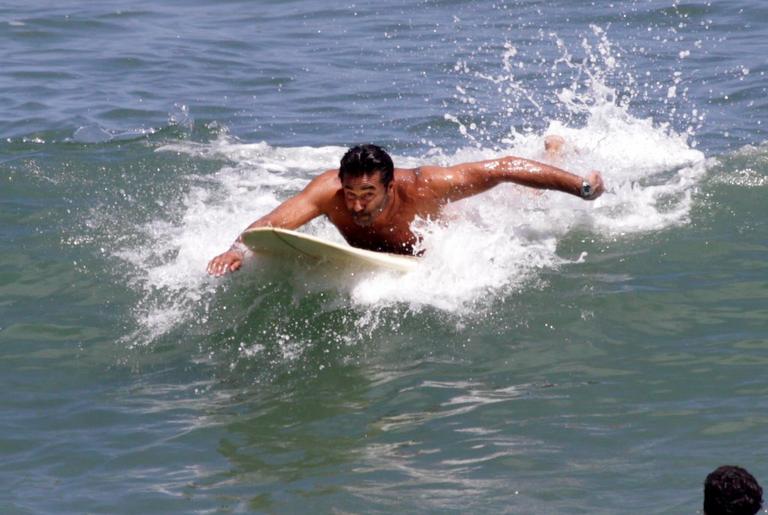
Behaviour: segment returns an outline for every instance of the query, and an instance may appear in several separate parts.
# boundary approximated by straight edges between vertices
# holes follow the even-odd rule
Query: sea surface
[[[353,1],[72,1],[4,0],[0,5],[0,512],[6,514],[157,513],[497,513],[530,514],[701,513],[703,477],[721,464],[741,464],[768,487],[768,80],[768,4],[763,0],[708,1],[422,0]],[[601,170],[608,190],[597,202],[507,185],[447,207],[444,219],[414,222],[427,253],[417,270],[406,275],[329,270],[327,266],[252,258],[241,272],[220,280],[206,276],[205,266],[251,222],[297,192],[317,173],[336,166],[346,147],[367,141],[386,146],[399,166],[442,165],[512,155],[547,161],[542,142],[551,133],[566,138],[564,153],[548,162],[578,174]],[[303,231],[342,242],[326,220],[312,221]]]

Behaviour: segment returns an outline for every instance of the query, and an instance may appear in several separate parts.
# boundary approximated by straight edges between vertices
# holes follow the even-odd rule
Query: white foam
[[[591,231],[599,238],[657,230],[685,222],[690,210],[692,191],[705,168],[702,154],[686,146],[685,139],[646,120],[637,120],[611,108],[596,109],[586,128],[572,128],[553,123],[549,130],[566,136],[568,144],[559,166],[581,173],[600,168],[609,191],[592,203],[558,192],[537,193],[522,187],[506,185],[447,207],[442,222],[418,220],[413,227],[422,237],[426,254],[418,270],[405,275],[384,272],[337,285],[357,305],[380,307],[403,304],[412,310],[430,307],[464,316],[536,281],[542,271],[579,261],[579,256],[559,256],[556,246],[573,229]],[[305,148],[274,148],[265,143],[238,144],[225,138],[208,145],[180,143],[159,150],[222,157],[234,163],[209,177],[194,177],[180,210],[180,222],[172,223],[163,218],[140,227],[153,244],[119,251],[117,255],[133,264],[140,274],[138,282],[148,293],[166,292],[142,307],[140,321],[153,337],[166,331],[215,291],[220,280],[209,278],[205,272],[206,261],[227,247],[245,226],[302,188],[310,176],[335,164],[345,149],[337,147]],[[520,136],[515,146],[503,153],[475,148],[463,148],[451,155],[431,155],[423,160],[454,162],[487,158],[508,153],[542,159],[543,135]],[[343,239],[327,221],[319,221],[306,228],[308,232],[338,241]],[[422,159],[394,155],[396,163],[411,165]]]
[[[169,206],[162,202],[165,209],[157,219],[130,229],[139,233],[140,244],[112,247],[115,256],[130,264],[134,274],[129,280],[134,287],[142,292],[143,299],[136,308],[135,315],[139,323],[139,332],[130,336],[131,340],[150,341],[185,321],[214,295],[222,281],[208,277],[205,270],[208,261],[217,254],[227,249],[240,232],[255,219],[277,206],[279,202],[300,190],[314,172],[334,166],[343,150],[338,147],[312,148],[273,148],[265,143],[240,144],[225,136],[209,144],[186,142],[160,147],[158,152],[177,152],[204,158],[226,159],[234,164],[225,166],[211,176],[187,176],[186,181],[187,192],[181,204]],[[333,235],[340,242],[341,236]]]
[[[442,222],[417,220],[413,228],[422,238],[426,254],[418,270],[404,275],[382,273],[346,281],[336,285],[353,305],[367,307],[358,322],[361,327],[374,322],[376,309],[398,304],[414,311],[429,307],[461,316],[470,316],[480,308],[492,306],[495,300],[534,284],[543,272],[584,262],[588,247],[573,255],[558,255],[558,244],[573,230],[590,232],[595,240],[624,237],[686,223],[691,209],[692,194],[707,168],[703,154],[689,145],[686,134],[677,134],[666,125],[632,116],[626,106],[616,105],[614,92],[592,74],[589,88],[576,87],[558,92],[563,106],[586,113],[586,124],[576,127],[553,121],[544,133],[511,134],[504,148],[485,148],[455,116],[445,113],[467,136],[468,146],[449,153],[437,147],[420,156],[393,155],[396,166],[409,167],[424,163],[447,164],[512,155],[546,161],[543,147],[544,135],[555,133],[567,139],[563,154],[553,164],[583,176],[591,170],[601,170],[608,191],[593,203],[559,192],[538,193],[510,184],[448,206]],[[224,135],[210,143],[179,142],[159,148],[158,152],[179,152],[199,158],[223,159],[230,163],[211,176],[188,176],[188,190],[181,205],[172,206],[154,221],[136,228],[151,242],[147,245],[120,249],[115,254],[135,266],[135,283],[145,290],[145,302],[137,309],[139,321],[151,339],[184,320],[195,306],[205,302],[229,281],[209,278],[204,271],[209,258],[226,249],[243,228],[293,194],[298,193],[311,177],[326,169],[335,168],[345,149],[340,147],[276,147],[265,143],[243,144]],[[327,221],[319,220],[302,230],[341,242],[341,236]],[[509,48],[503,61],[510,66],[515,55]]]

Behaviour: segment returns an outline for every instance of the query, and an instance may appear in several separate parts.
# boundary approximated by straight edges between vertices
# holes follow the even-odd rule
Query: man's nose
[[[352,209],[355,213],[362,212],[364,210],[364,206],[363,205],[359,200],[355,200],[353,203]]]

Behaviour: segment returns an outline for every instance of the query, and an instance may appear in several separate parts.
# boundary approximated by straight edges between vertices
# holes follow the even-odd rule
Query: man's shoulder
[[[439,186],[445,179],[445,169],[437,166],[422,166],[417,168],[398,170],[402,173],[396,175],[397,184],[401,187],[404,197],[421,206],[431,210],[434,203],[440,200]]]
[[[395,178],[404,182],[409,182],[417,186],[427,185],[435,180],[444,178],[447,171],[447,169],[439,166],[420,166],[420,167],[409,169],[396,169]]]
[[[338,169],[329,169],[321,173],[316,176],[313,182],[316,181],[335,183],[339,184],[338,173],[339,173]]]
[[[307,187],[307,190],[312,190],[321,193],[333,194],[341,188],[341,184],[338,175],[338,170],[331,169],[321,173],[311,180]]]
[[[340,182],[338,178],[338,170],[327,170],[314,177],[305,188],[300,195],[304,198],[310,199],[324,211],[328,209],[330,205],[334,200],[341,188]]]
[[[429,165],[413,169],[413,187],[418,190],[424,195],[435,195],[446,182],[451,180],[450,170],[444,167]]]

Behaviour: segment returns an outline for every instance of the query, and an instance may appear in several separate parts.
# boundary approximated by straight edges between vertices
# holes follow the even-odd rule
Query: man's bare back
[[[449,167],[425,166],[413,169],[394,169],[391,159],[382,149],[373,145],[352,147],[345,155],[338,170],[328,170],[312,180],[302,192],[287,200],[270,213],[252,223],[246,230],[266,226],[294,229],[321,215],[326,216],[338,229],[350,245],[370,250],[403,254],[413,254],[417,239],[410,227],[415,218],[438,218],[444,204],[480,193],[502,183],[510,182],[541,189],[554,189],[580,196],[586,200],[593,200],[603,193],[602,178],[598,172],[591,172],[585,179],[540,162],[509,156],[499,159],[461,164]],[[211,260],[208,266],[208,274],[219,276],[240,269],[246,250],[238,238],[232,248]]]

